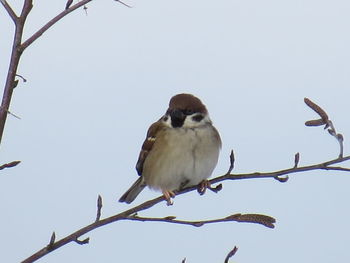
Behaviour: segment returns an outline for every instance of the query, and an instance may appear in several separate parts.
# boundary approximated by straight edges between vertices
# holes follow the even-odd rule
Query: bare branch
[[[313,165],[299,167],[286,169],[281,170],[272,172],[257,172],[242,174],[232,174],[220,176],[209,181],[212,184],[226,180],[239,180],[244,179],[267,178],[275,178],[294,173],[298,173],[303,172],[315,170],[335,170],[330,166],[337,163],[341,163],[350,160],[350,155],[345,157],[335,159],[325,162]],[[349,168],[338,167],[336,170],[341,171],[345,171],[348,172]]]
[[[16,19],[15,27],[15,31],[10,60],[9,68],[7,74],[0,110],[0,142],[1,142],[8,113],[9,113],[9,108],[14,88],[18,85],[18,80],[15,80],[17,70],[22,53],[20,47],[22,39],[24,26],[26,19],[32,8],[32,0],[25,0],[23,6],[20,17]]]
[[[229,263],[229,259],[233,257],[236,253],[238,249],[236,246],[228,253],[228,254],[225,259],[224,263]]]
[[[33,1],[31,0],[25,0],[24,3],[21,13],[20,18],[20,20],[21,18],[23,25],[25,21],[33,6]]]
[[[115,215],[94,222],[55,242],[52,246],[49,252],[45,246],[34,254],[21,262],[26,263],[33,262],[53,251],[69,243],[74,242],[79,244],[88,242],[89,240],[77,241],[79,237],[100,227],[122,220],[127,220],[142,221],[144,218],[137,217],[137,213],[150,208],[161,202],[166,200],[163,195],[148,201]],[[336,170],[349,172],[350,168],[334,167],[332,165],[350,160],[350,155],[342,158],[339,158],[318,164],[300,167],[295,167],[278,171],[262,173],[257,172],[242,174],[226,174],[215,178],[209,181],[212,184],[227,180],[255,179],[256,178],[274,178],[289,174],[315,170]],[[202,221],[189,222],[178,220],[174,216],[170,216],[159,219],[155,219],[152,221],[159,221],[173,223],[177,223],[198,226],[205,223],[211,223],[231,221],[242,222],[257,223],[272,228],[274,222],[272,217],[254,214],[234,214],[234,215],[221,219]],[[175,192],[177,196],[184,194],[188,192],[197,190],[198,186],[193,186]]]
[[[0,170],[7,168],[13,167],[18,165],[21,161],[12,161],[12,162],[4,164],[0,166]]]
[[[329,125],[325,127],[329,127],[328,130],[329,134],[337,139],[337,140],[339,144],[340,148],[339,158],[343,157],[343,141],[344,139],[342,134],[336,132],[335,128],[331,120],[329,120],[327,124]]]
[[[329,134],[337,139],[338,143],[339,143],[340,149],[339,158],[343,158],[343,141],[344,139],[342,135],[337,133],[334,126],[332,122],[329,118],[326,112],[318,105],[307,98],[304,98],[304,102],[312,109],[317,113],[318,113],[321,118],[322,119],[312,120],[306,121],[305,124],[307,126],[318,126],[325,125],[324,129],[328,129]]]
[[[1,4],[2,4],[9,15],[13,21],[16,26],[17,23],[18,16],[17,18],[17,16],[11,7],[7,2],[6,0],[0,0]]]
[[[350,168],[338,167],[330,166],[328,166],[323,169],[328,170],[343,171],[350,171]]]
[[[83,0],[63,11],[47,23],[35,33],[24,42],[20,47],[22,51],[24,50],[30,45],[44,33],[52,26],[68,14],[72,12],[82,6],[92,1],[93,0]]]
[[[217,223],[224,222],[237,222],[254,223],[263,225],[270,228],[274,228],[275,219],[269,216],[257,214],[241,214],[237,213],[239,214],[234,214],[223,218],[208,220],[188,221],[184,220],[180,220],[174,219],[177,217],[170,216],[162,218],[141,217],[136,214],[132,215],[128,217],[124,218],[124,220],[138,221],[147,222],[162,222],[178,224],[188,225],[196,227],[200,227],[207,224]]]

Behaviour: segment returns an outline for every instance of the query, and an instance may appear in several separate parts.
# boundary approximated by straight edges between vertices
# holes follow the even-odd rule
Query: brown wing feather
[[[161,118],[160,120],[152,124],[149,128],[147,134],[147,136],[142,146],[139,156],[136,166],[136,169],[139,175],[142,175],[143,167],[145,161],[148,155],[152,148],[157,137],[157,134],[164,126],[161,121]]]

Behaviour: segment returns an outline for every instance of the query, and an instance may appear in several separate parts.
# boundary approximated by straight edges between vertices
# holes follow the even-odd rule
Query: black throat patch
[[[171,119],[171,125],[175,128],[181,127],[183,126],[184,122],[185,119],[173,117]]]

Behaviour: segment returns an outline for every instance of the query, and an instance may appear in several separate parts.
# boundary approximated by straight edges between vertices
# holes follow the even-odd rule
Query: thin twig
[[[13,167],[18,165],[21,161],[12,161],[12,162],[4,164],[0,166],[0,170],[7,168]]]
[[[119,0],[115,0],[115,1],[120,3],[129,8],[131,8],[133,7]]]
[[[229,263],[229,259],[233,257],[236,253],[238,250],[239,249],[235,246],[228,254],[225,259],[224,263]]]
[[[294,168],[297,168],[299,163],[300,157],[300,156],[299,152],[295,154],[294,161]]]
[[[49,244],[47,246],[48,249],[51,249],[52,246],[55,242],[56,236],[55,232],[53,232],[50,239]]]
[[[324,170],[328,170],[343,171],[350,171],[350,168],[338,167],[330,166],[328,166],[324,168]]]
[[[340,148],[339,158],[341,158],[343,155],[343,139],[344,141],[342,134],[336,132],[336,130],[331,120],[328,120],[327,125],[329,125],[324,128],[329,127],[328,130],[328,131],[331,136],[335,137],[339,144]]]
[[[228,170],[226,174],[230,174],[232,171],[234,167],[234,165],[235,159],[233,150],[231,150],[230,157],[230,165]]]
[[[7,113],[13,117],[14,117],[20,120],[22,118],[17,115],[13,113],[8,110],[6,110]],[[2,108],[1,105],[0,108]]]
[[[18,16],[17,18],[17,16],[11,7],[7,2],[6,0],[0,0],[1,4],[2,4],[9,15],[13,21],[16,26],[17,23]]]
[[[16,74],[16,78],[17,77],[21,78],[23,82],[27,82],[27,78],[26,80],[22,75],[18,74]]]
[[[97,209],[96,220],[94,221],[99,221],[101,216],[101,210],[103,205],[102,203],[102,199],[101,195],[98,195],[97,204]]]
[[[82,6],[92,1],[93,0],[83,0],[73,5],[67,9],[66,9],[59,14],[53,18],[30,37],[20,46],[20,49],[23,51],[51,27],[68,14],[72,12]]]
[[[68,10],[66,9],[70,9],[69,8],[73,2],[73,0],[68,0],[66,3],[65,9]]]
[[[307,98],[304,98],[304,102],[312,109],[321,117],[321,119],[311,120],[305,122],[306,127],[307,126],[318,126],[325,125],[324,129],[328,128],[327,132],[328,131],[330,135],[336,138],[339,144],[340,148],[339,158],[343,158],[343,142],[344,138],[343,138],[342,134],[336,132],[336,130],[332,122],[329,118],[325,110],[324,110],[318,105]]]

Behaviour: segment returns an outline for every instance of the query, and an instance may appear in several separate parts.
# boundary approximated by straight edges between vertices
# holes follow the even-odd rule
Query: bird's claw
[[[207,188],[210,188],[211,185],[209,181],[207,180],[203,180],[198,186],[197,190],[200,195],[203,195],[206,191]]]
[[[167,190],[163,190],[162,192],[167,202],[167,204],[168,206],[173,205],[173,200],[171,199],[175,197],[175,193],[172,191]]]

